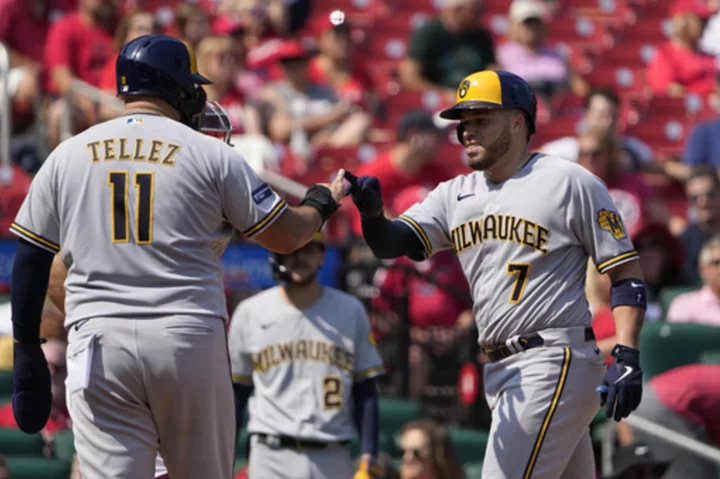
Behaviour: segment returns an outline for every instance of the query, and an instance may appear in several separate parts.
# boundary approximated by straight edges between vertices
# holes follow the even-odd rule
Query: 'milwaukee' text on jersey
[[[335,367],[349,374],[353,374],[354,354],[339,347],[333,343],[309,339],[298,339],[293,341],[274,344],[263,349],[252,355],[253,370],[260,372],[267,371],[286,362],[299,361],[304,360],[321,362]]]
[[[459,253],[465,250],[479,245],[488,240],[496,240],[512,242],[532,249],[546,255],[548,252],[547,248],[550,231],[545,227],[523,218],[518,218],[511,215],[495,214],[490,214],[483,217],[464,222],[452,229],[450,236],[456,252]]]

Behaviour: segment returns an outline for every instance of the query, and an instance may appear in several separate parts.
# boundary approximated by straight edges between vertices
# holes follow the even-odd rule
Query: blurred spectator
[[[235,134],[250,133],[261,134],[261,128],[259,114],[256,109],[248,105],[242,92],[238,91],[233,80],[241,66],[237,63],[238,59],[235,53],[233,39],[229,36],[213,36],[202,38],[197,51],[197,67],[200,74],[211,80],[213,84],[204,86],[209,101],[217,101],[227,112],[233,125]]]
[[[615,345],[617,344],[614,317],[612,313],[610,300],[611,282],[608,275],[599,273],[592,259],[589,259],[586,277],[586,294],[592,315],[592,325],[598,346],[606,360],[609,367],[613,360],[610,354]]]
[[[50,7],[49,0],[0,0],[0,42],[4,44],[8,51],[11,70],[8,79],[8,87],[9,93],[13,100],[13,106],[17,115],[13,115],[14,124],[18,123],[20,114],[26,118],[30,117],[36,100],[39,96],[41,91],[40,76],[43,66],[45,43],[49,26],[48,18]]]
[[[77,78],[93,86],[99,86],[101,72],[104,66],[113,55],[112,36],[116,21],[116,8],[113,0],[78,0],[77,12],[66,15],[52,25],[49,31],[45,54],[46,67],[50,76],[52,90],[55,95],[62,96],[69,90],[72,82]],[[97,113],[95,103],[84,95],[78,94],[73,97],[73,132],[78,132],[97,121]],[[64,111],[68,106],[63,97],[50,106],[47,116],[49,141],[52,148],[60,142],[61,124]]]
[[[667,222],[668,216],[664,204],[649,185],[645,182],[642,176],[629,170],[623,163],[623,158],[620,143],[614,132],[608,132],[604,129],[592,130],[582,134],[578,139],[579,152],[578,163],[602,180],[607,186],[611,196],[619,211],[627,229],[631,232],[642,221],[648,221]]]
[[[536,94],[550,97],[556,92],[570,87],[575,95],[586,96],[590,87],[582,77],[574,74],[569,66],[557,50],[547,45],[546,40],[548,31],[549,13],[547,4],[540,0],[514,0],[509,9],[509,19],[511,23],[508,33],[508,41],[497,48],[497,57],[500,68],[523,77],[533,88]]]
[[[458,371],[460,364],[456,348],[471,336],[469,332],[473,326],[472,303],[468,285],[454,251],[443,251],[424,261],[415,262],[406,257],[396,259],[376,272],[375,283],[377,295],[372,302],[373,308],[380,313],[390,312],[402,317],[406,311],[410,337],[409,364],[413,372],[409,379],[410,398],[421,399],[429,380],[432,368],[442,371]],[[397,216],[425,198],[429,190],[421,186],[411,186],[400,192],[391,205],[393,216]]]
[[[682,246],[665,225],[657,223],[646,223],[636,228],[631,237],[635,248],[639,255],[639,260],[644,273],[644,277],[647,288],[648,298],[648,305],[645,317],[648,321],[658,320],[662,318],[662,310],[658,302],[660,292],[663,288],[684,285],[680,273],[683,257]]]
[[[445,426],[431,419],[414,420],[405,425],[400,441],[402,453],[402,464],[400,470],[400,479],[441,479],[452,478],[463,479],[465,476],[449,432]]]
[[[11,164],[8,171],[4,173],[0,167],[0,237],[7,238],[13,236],[9,232],[9,228],[13,221],[28,192],[31,182],[31,178],[23,169],[16,165]]]
[[[690,168],[702,165],[710,166],[720,171],[720,117],[715,118],[695,124],[686,144],[682,160],[686,170],[674,175],[683,180],[686,180],[690,173]],[[716,94],[720,96],[720,75],[716,76],[715,88]]]
[[[614,453],[612,461],[614,472],[608,476],[603,476],[603,479],[655,479],[666,478],[665,474],[671,462],[656,459],[649,446],[642,443],[635,443],[618,448]]]
[[[381,451],[378,454],[376,462],[380,469],[380,475],[373,475],[373,479],[400,479],[399,472],[398,472],[393,465],[391,456],[387,452]],[[359,469],[362,457],[358,457],[353,462],[355,471]]]
[[[610,135],[617,133],[620,105],[620,99],[612,88],[598,88],[591,91],[586,98],[586,111],[582,122],[587,129]],[[652,149],[638,138],[629,136],[619,136],[622,163],[626,169],[631,171],[644,170],[657,170]],[[579,142],[577,136],[567,136],[547,143],[540,148],[541,152],[550,155],[558,156],[574,162],[578,161],[580,150]]]
[[[720,327],[720,234],[716,234],[704,244],[700,251],[699,264],[700,273],[705,285],[700,290],[680,295],[674,299],[669,308],[667,320],[671,322],[696,323]]]
[[[155,21],[154,15],[150,12],[140,10],[136,10],[121,19],[115,31],[113,43],[114,54],[109,58],[104,67],[101,74],[99,87],[103,90],[115,95],[116,93],[116,81],[115,66],[117,55],[121,50],[125,44],[134,39],[144,35],[159,33],[159,28]]]
[[[439,17],[429,20],[414,32],[411,40],[407,59],[403,60],[399,68],[399,76],[402,86],[409,90],[444,89],[454,102],[456,88],[463,78],[472,72],[496,67],[496,61],[493,42],[488,32],[480,26],[480,16],[482,9],[482,0],[446,0]]]
[[[641,404],[633,414],[673,430],[684,435],[716,447],[720,445],[720,365],[692,364],[674,368],[652,377],[643,390],[643,396]],[[633,440],[647,443],[658,457],[671,460],[671,465],[663,479],[718,479],[718,470],[715,464],[685,450],[677,449],[665,441],[645,433],[638,429],[632,429]]]
[[[309,69],[309,76],[311,81],[329,86],[339,98],[366,110],[374,108],[377,102],[377,96],[374,91],[373,82],[364,62],[353,56],[351,34],[351,26],[344,18],[343,12],[332,12],[341,18],[329,18],[326,27],[319,39],[319,54],[310,60]]]
[[[693,220],[690,224],[678,237],[682,243],[685,255],[685,261],[683,267],[683,276],[691,283],[698,283],[700,279],[698,264],[700,252],[703,245],[714,235],[720,233],[720,183],[716,172],[712,167],[697,167],[685,185],[685,191],[693,210]]]
[[[648,65],[647,80],[654,94],[675,97],[681,97],[688,93],[706,96],[714,92],[715,86],[715,80],[718,70],[715,57],[699,50],[699,42],[702,35],[705,23],[713,13],[703,2],[695,0],[676,0],[671,9],[672,23],[672,32],[670,40],[657,48],[653,57]]]
[[[357,145],[363,140],[370,126],[371,120],[369,116],[363,113],[346,101],[339,100],[329,88],[308,81],[307,74],[309,53],[299,42],[285,41],[277,56],[285,76],[284,80],[274,82],[263,91],[261,98],[264,104],[269,110],[268,133],[273,142],[288,143],[294,155],[307,157],[311,147],[320,147],[324,146],[337,147]]]
[[[8,467],[6,458],[4,456],[0,456],[0,479],[12,479],[12,477],[10,471]]]
[[[199,43],[202,39],[210,33],[210,26],[208,13],[201,6],[190,3],[180,3],[177,8],[175,17],[179,38],[186,42],[196,51]]]
[[[46,425],[41,432],[46,441],[51,441],[56,433],[70,428],[70,419],[66,405],[65,380],[67,375],[66,364],[66,343],[55,338],[51,338],[41,346],[49,367],[51,378],[51,390],[53,399],[50,417]],[[12,409],[12,403],[0,407],[0,427],[7,428],[17,428]]]
[[[449,179],[454,176],[451,170],[441,159],[436,159],[440,142],[440,132],[429,113],[423,110],[415,110],[405,114],[398,124],[396,145],[386,151],[382,152],[371,161],[358,169],[357,176],[376,176],[379,180],[385,205],[392,205],[396,195],[401,191],[410,186],[417,185],[431,189],[441,182]],[[362,230],[359,214],[353,208],[353,233],[362,238]]]
[[[714,14],[707,20],[700,43],[701,50],[716,57],[720,57],[720,0],[707,0],[707,6]]]
[[[159,33],[159,28],[155,21],[154,15],[150,12],[140,10],[136,10],[121,19],[115,31],[113,42],[114,53],[107,61],[101,73],[100,79],[99,88],[114,96],[117,95],[115,62],[119,53],[125,44],[134,39],[144,35]],[[116,109],[109,107],[101,106],[100,115],[102,119],[109,119],[118,116],[123,112],[122,108]]]

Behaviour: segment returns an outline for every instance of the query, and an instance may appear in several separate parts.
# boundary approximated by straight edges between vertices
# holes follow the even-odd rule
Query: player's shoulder
[[[547,178],[556,178],[559,180],[567,180],[571,183],[588,184],[599,181],[597,177],[584,167],[574,162],[559,156],[540,153],[536,153],[537,158],[533,167],[533,173],[540,174]]]
[[[338,307],[347,310],[351,308],[359,312],[365,313],[365,307],[361,301],[356,297],[348,293],[332,287],[325,287],[324,292],[326,301],[330,304],[338,305]]]
[[[259,309],[267,309],[268,305],[278,300],[280,296],[280,286],[276,286],[264,290],[256,294],[241,301],[237,306],[236,311],[247,312],[255,311]]]

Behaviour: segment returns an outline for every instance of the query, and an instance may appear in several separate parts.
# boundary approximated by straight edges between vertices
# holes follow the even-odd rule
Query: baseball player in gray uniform
[[[168,36],[143,36],[126,44],[116,63],[118,92],[126,103],[125,115],[91,128],[57,147],[40,169],[10,231],[19,236],[11,282],[15,369],[13,408],[19,427],[30,434],[39,431],[47,421],[51,398],[49,376],[39,337],[40,314],[54,252],[60,252],[67,270],[65,309],[69,334],[67,396],[82,478],[152,478],[158,450],[172,478],[231,478],[233,470],[235,436],[233,394],[225,330],[227,315],[223,288],[221,254],[230,239],[231,225],[273,251],[289,252],[307,243],[336,208],[345,191],[341,177],[328,187],[313,184],[299,207],[292,208],[256,176],[240,155],[223,142],[200,133],[206,99],[202,85],[209,81],[196,73],[193,54],[184,43]]]
[[[363,304],[353,296],[318,283],[317,274],[324,261],[324,247],[321,236],[290,255],[271,254],[273,273],[282,284],[262,292],[240,303],[233,314],[230,326],[229,343],[233,379],[244,392],[237,400],[237,417],[241,417],[249,397],[249,422],[247,427],[250,437],[249,478],[257,479],[370,479],[376,471],[378,428],[377,399],[375,377],[383,373],[383,364],[375,346],[368,318]],[[359,433],[363,460],[355,476],[348,446],[357,427]]]
[[[535,129],[536,99],[529,85],[521,78],[503,71],[480,71],[469,76],[458,86],[456,106],[442,112],[441,117],[459,121],[458,134],[474,172],[440,184],[425,199],[391,222],[384,217],[378,181],[373,177],[356,178],[350,174],[353,199],[362,215],[363,235],[375,254],[382,259],[405,255],[419,261],[442,249],[454,249],[471,286],[480,345],[490,362],[485,368],[485,393],[493,416],[483,469],[483,477],[519,479],[595,478],[594,463],[588,426],[604,400],[608,416],[620,421],[640,404],[642,372],[639,367],[638,338],[646,306],[646,293],[636,253],[604,184],[583,168],[560,159],[527,152],[527,144]],[[592,317],[584,294],[585,274],[588,256],[592,257],[599,271],[612,279],[611,301],[617,327],[618,345],[613,349],[614,363],[606,370],[590,326]]]

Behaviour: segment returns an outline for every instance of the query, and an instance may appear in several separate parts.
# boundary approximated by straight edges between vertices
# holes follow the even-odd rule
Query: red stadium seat
[[[392,32],[376,32],[369,40],[369,56],[375,60],[389,61],[398,62],[407,57],[409,45],[409,37],[406,31],[398,33]]]
[[[606,49],[614,46],[614,40],[607,26],[601,22],[587,17],[575,17],[568,15],[561,15],[554,19],[551,26],[548,30],[548,42],[562,42],[579,46],[583,46]]]
[[[609,1],[605,0],[563,0],[559,2],[560,11],[565,11],[574,15],[582,15],[605,21],[621,24],[632,24],[636,19],[636,13],[632,7],[626,2],[622,0]]]
[[[671,117],[667,118],[650,118],[646,121],[641,121],[634,125],[629,126],[626,131],[627,136],[635,136],[639,138],[655,149],[665,149],[682,148],[690,132],[691,126],[690,122],[676,119]]]
[[[601,56],[600,60],[603,64],[617,66],[628,66],[647,65],[653,57],[657,44],[643,40],[630,40],[626,41],[621,39],[618,47],[608,50]]]
[[[648,16],[640,15],[638,20],[634,25],[630,26],[623,31],[621,46],[629,42],[643,42],[651,44],[659,44],[667,40],[669,36],[671,24],[668,18],[661,16]]]
[[[688,95],[683,98],[655,97],[651,98],[645,109],[644,115],[650,119],[661,117],[675,118],[679,119],[686,118],[689,120],[693,120],[698,117],[705,108],[705,103],[702,98],[696,95]]]
[[[394,95],[388,97],[385,102],[387,110],[388,122],[390,126],[395,126],[401,117],[407,112],[412,110],[423,109],[432,114],[436,113],[443,109],[452,105],[451,100],[433,91],[421,92],[413,92],[401,91]]]
[[[548,142],[556,139],[568,136],[575,136],[581,132],[582,122],[582,118],[578,116],[572,116],[570,117],[558,117],[543,125],[539,125],[536,133],[532,138],[530,144],[530,149],[536,149]]]
[[[593,86],[611,86],[625,96],[642,98],[649,94],[649,88],[645,81],[645,67],[630,66],[626,67],[622,66],[606,65],[601,65],[594,69],[590,74],[586,76],[586,80]]]
[[[376,34],[379,32],[391,33],[398,36],[406,36],[407,40],[411,38],[412,32],[428,20],[434,17],[425,13],[411,12],[402,12],[385,17],[380,21],[376,22],[372,27],[372,31]]]

